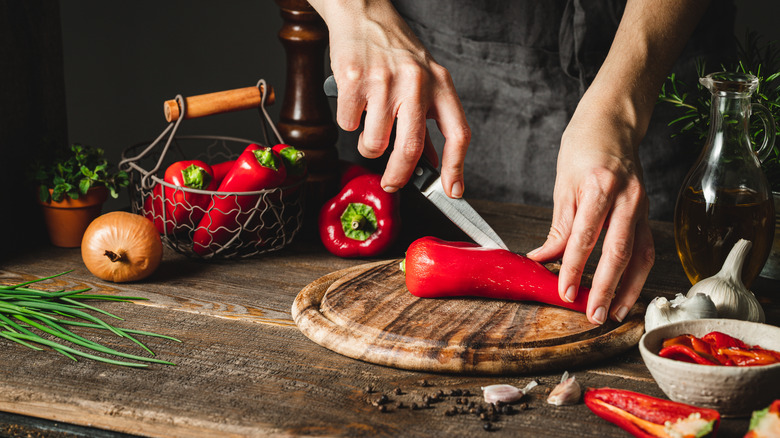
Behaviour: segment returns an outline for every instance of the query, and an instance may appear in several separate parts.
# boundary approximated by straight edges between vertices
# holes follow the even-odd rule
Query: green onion
[[[175,338],[150,332],[115,327],[86,311],[91,311],[121,320],[121,317],[82,302],[84,300],[123,301],[142,300],[146,298],[98,294],[85,294],[90,288],[67,291],[62,289],[54,292],[32,289],[29,285],[54,278],[72,271],[8,286],[0,285],[0,337],[14,342],[34,350],[45,350],[38,345],[50,347],[55,351],[75,361],[77,356],[83,357],[107,363],[131,367],[147,367],[148,363],[175,364],[164,360],[122,352],[83,337],[63,327],[65,325],[102,329],[129,340],[137,344],[153,357],[155,353],[132,335],[152,336],[182,342]],[[132,362],[104,357],[107,355],[138,361]],[[96,355],[73,347],[82,347],[103,355]],[[45,337],[35,331],[48,335]]]

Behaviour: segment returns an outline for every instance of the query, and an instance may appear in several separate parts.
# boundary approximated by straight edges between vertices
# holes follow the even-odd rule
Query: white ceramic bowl
[[[766,349],[780,351],[780,327],[731,319],[700,319],[702,320],[683,321],[658,327],[643,335],[639,343],[640,353],[651,374],[665,394],[672,400],[701,407],[706,407],[718,410],[722,416],[749,416],[752,411],[765,408],[775,399],[780,398],[780,364],[746,367],[701,365],[664,358],[658,356],[663,340],[684,334],[690,334],[700,337],[712,331],[718,331],[739,339],[750,345],[758,345]]]

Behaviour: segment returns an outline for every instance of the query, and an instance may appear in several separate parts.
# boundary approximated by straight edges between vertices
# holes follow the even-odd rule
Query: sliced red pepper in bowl
[[[624,390],[608,388],[601,388],[597,389],[589,388],[584,394],[584,401],[590,410],[603,419],[620,427],[638,438],[649,438],[660,437],[667,438],[676,437],[695,438],[715,435],[720,421],[720,414],[713,409],[701,408],[677,402],[657,398],[643,394]]]
[[[378,255],[386,251],[395,242],[401,230],[400,205],[400,194],[386,192],[381,188],[381,175],[368,174],[354,178],[333,198],[324,204],[320,212],[318,223],[321,240],[328,251],[340,257],[369,257]]]

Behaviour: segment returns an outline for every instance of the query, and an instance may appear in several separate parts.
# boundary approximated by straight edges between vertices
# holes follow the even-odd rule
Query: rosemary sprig
[[[747,32],[744,44],[738,43],[737,59],[729,65],[721,65],[719,70],[754,74],[759,79],[759,85],[753,96],[753,101],[761,104],[769,109],[775,120],[775,131],[780,133],[780,77],[780,49],[776,41],[765,42],[757,32]],[[697,82],[695,87],[685,83],[672,74],[663,85],[658,100],[659,104],[671,105],[679,110],[679,116],[670,122],[668,126],[678,126],[678,132],[672,136],[690,135],[695,146],[701,148],[708,134],[711,99],[708,92]],[[776,141],[775,146],[767,159],[761,164],[773,191],[780,191],[780,141]],[[751,118],[750,135],[755,149],[764,135],[764,127],[760,118]],[[697,77],[703,77],[708,73],[704,61],[700,59],[696,63]]]
[[[107,330],[119,337],[126,338],[137,344],[152,356],[154,352],[132,335],[152,336],[182,342],[175,338],[150,332],[115,327],[86,311],[91,311],[121,320],[121,317],[83,302],[83,300],[124,301],[143,300],[143,297],[122,296],[99,294],[85,294],[90,288],[67,291],[61,290],[53,292],[35,289],[28,286],[42,281],[65,275],[73,270],[9,286],[0,286],[0,337],[4,338],[34,350],[44,350],[41,346],[49,347],[75,361],[77,356],[83,357],[107,363],[131,367],[147,367],[148,363],[175,364],[164,360],[122,352],[81,336],[63,327],[66,325]],[[96,355],[73,347],[81,347],[103,355]],[[107,355],[137,361],[133,362],[105,357]]]

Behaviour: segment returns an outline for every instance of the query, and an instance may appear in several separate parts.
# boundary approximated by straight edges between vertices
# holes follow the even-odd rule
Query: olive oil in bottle
[[[742,270],[742,281],[748,287],[757,278],[770,252],[774,234],[774,211],[771,199],[764,199],[757,193],[747,190],[718,190],[716,198],[720,201],[709,205],[705,201],[702,192],[688,187],[683,190],[675,215],[675,240],[677,244],[677,251],[686,274],[693,284],[718,272],[734,244],[741,238],[752,242],[751,250]]]
[[[774,233],[774,205],[768,183],[759,162],[766,159],[771,151],[775,141],[774,118],[765,107],[751,102],[751,95],[758,87],[758,79],[748,73],[718,72],[702,77],[699,82],[711,92],[711,109],[708,135],[699,159],[687,176],[677,199],[674,228],[677,251],[687,276],[692,284],[719,272],[728,254],[739,239],[750,240],[752,247],[742,270],[743,283],[749,287],[761,271],[771,249]],[[749,132],[751,114],[760,117],[764,123],[763,142],[759,143],[758,151],[754,152]]]

